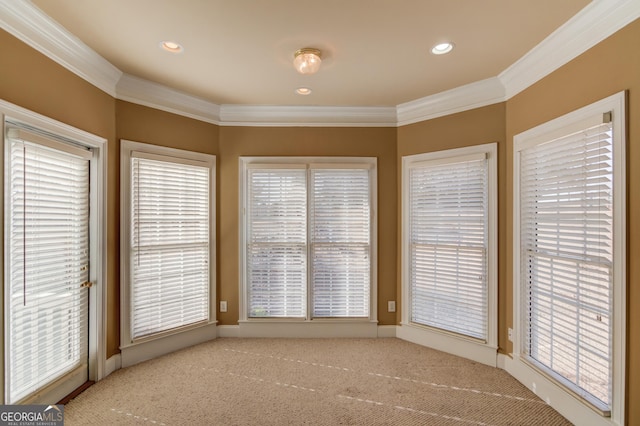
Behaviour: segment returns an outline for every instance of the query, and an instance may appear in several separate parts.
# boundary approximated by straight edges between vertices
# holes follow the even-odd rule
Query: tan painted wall
[[[14,104],[107,139],[108,161],[110,169],[118,162],[118,154],[115,148],[115,102],[114,98],[57,64],[4,31],[0,29],[0,44],[2,51],[0,66],[0,98]],[[107,277],[107,318],[108,324],[107,357],[118,352],[119,342],[111,332],[114,323],[118,328],[119,319],[117,315],[119,305],[118,292],[119,281],[118,270],[119,260],[117,256],[118,238],[118,203],[119,195],[116,175],[109,173],[107,183],[107,227],[108,237],[107,246],[108,254]]]
[[[223,206],[220,212],[220,225],[218,237],[220,246],[221,260],[218,265],[220,271],[218,287],[218,299],[228,301],[228,312],[219,314],[220,324],[237,324],[238,318],[239,286],[238,187],[238,165],[240,156],[366,156],[378,158],[378,312],[379,324],[396,324],[395,314],[387,312],[387,300],[396,300],[396,175],[395,150],[396,130],[392,128],[313,128],[307,127],[273,128],[220,127],[219,170],[220,184],[218,196],[219,203]]]
[[[400,211],[401,177],[401,164],[403,156],[496,142],[498,143],[498,303],[499,328],[498,333],[500,351],[505,352],[506,341],[505,312],[505,239],[506,235],[504,219],[505,213],[505,203],[508,197],[506,193],[505,180],[506,165],[505,120],[505,103],[500,103],[402,127],[398,128],[398,147],[397,151],[398,177],[398,251],[397,294],[401,296],[401,215]]]
[[[627,193],[628,267],[627,271],[628,285],[627,361],[628,401],[640,401],[640,165],[640,19],[631,24],[537,83],[508,101],[506,112],[506,134],[509,141],[518,133],[608,96],[624,90],[628,90],[627,109]],[[513,292],[512,283],[512,229],[513,221],[512,202],[509,198],[506,217],[507,233],[506,301],[511,301]],[[513,145],[507,144],[507,195],[513,192]],[[629,425],[640,425],[640,404],[630,402],[627,406]],[[513,307],[511,303],[507,303],[507,326],[511,327]],[[506,351],[511,352],[510,343]]]

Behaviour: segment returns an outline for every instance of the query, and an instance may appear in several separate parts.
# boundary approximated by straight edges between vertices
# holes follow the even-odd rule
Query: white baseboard
[[[502,369],[502,370],[506,370],[506,365],[507,359],[510,359],[510,356],[500,353],[498,353],[497,356],[497,363],[496,367]]]
[[[241,321],[239,324],[239,333],[238,337],[245,338],[374,338],[378,337],[377,323],[373,321]]]
[[[103,378],[106,377],[115,371],[120,369],[122,364],[121,363],[121,354],[119,353],[112,356],[106,360],[105,367],[105,374]]]
[[[217,328],[217,336],[223,338],[240,338],[240,325],[219,325]],[[377,338],[395,338],[397,325],[377,325]],[[310,337],[309,335],[304,337]]]
[[[226,337],[231,338],[238,338],[240,335],[239,325],[220,325],[218,326],[217,327],[217,336],[222,338]]]
[[[121,367],[123,368],[148,360],[188,347],[211,340],[216,338],[217,333],[215,322],[207,325],[156,339],[138,343],[128,346],[121,347]]]
[[[395,325],[379,325],[377,329],[377,337],[380,338],[395,338],[397,335],[397,326]]]
[[[396,334],[398,338],[427,347],[465,358],[494,367],[497,367],[497,348],[485,344],[430,330],[425,328],[408,325],[403,325],[396,327]]]

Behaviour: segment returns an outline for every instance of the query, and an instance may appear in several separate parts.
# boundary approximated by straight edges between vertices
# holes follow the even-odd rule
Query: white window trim
[[[626,215],[625,119],[625,92],[621,92],[514,136],[513,199],[513,323],[514,327],[512,360],[505,363],[506,370],[517,379],[532,390],[561,414],[575,424],[606,425],[623,425],[625,420],[625,388],[626,314]],[[521,347],[523,339],[523,326],[521,304],[520,249],[520,176],[520,151],[536,141],[549,140],[562,129],[572,129],[575,123],[608,111],[613,111],[614,159],[614,223],[613,308],[613,347],[612,351],[613,377],[611,417],[603,417],[590,406],[565,387],[533,367],[521,355]]]
[[[479,145],[402,157],[402,184],[401,194],[402,202],[401,259],[402,313],[401,326],[397,328],[397,337],[408,341],[440,350],[492,366],[497,366],[497,256],[497,143]],[[412,164],[427,161],[445,161],[450,158],[470,155],[485,154],[488,162],[488,222],[487,281],[488,285],[487,304],[487,341],[483,342],[476,339],[415,323],[410,321],[410,299],[409,218],[409,171]]]
[[[89,314],[89,379],[95,381],[100,380],[110,373],[106,370],[107,302],[107,215],[106,211],[107,201],[107,140],[103,138],[2,100],[0,100],[0,124],[3,136],[5,132],[5,120],[10,119],[15,122],[40,129],[72,141],[92,150],[94,154],[90,164],[91,182],[91,206],[95,206],[90,213],[90,265],[90,278],[94,285],[89,290],[89,303],[91,307]],[[0,326],[3,331],[1,344],[5,347],[4,333],[7,333],[4,312],[4,304],[0,304]],[[0,229],[4,243],[0,248],[3,260],[7,249],[6,230],[3,225]],[[5,202],[4,197],[0,197],[0,209],[6,216],[8,207]],[[3,148],[0,152],[0,163],[5,164],[5,151]],[[47,394],[46,390],[38,396],[40,401],[47,401]],[[3,293],[5,298],[7,290],[4,285],[6,278],[2,273]],[[3,189],[6,184],[6,176],[3,174]],[[0,372],[4,383],[4,367]],[[2,387],[1,396],[4,401],[4,387]]]
[[[239,284],[239,337],[377,337],[377,192],[377,159],[372,157],[265,157],[246,156],[239,158]],[[247,239],[246,228],[247,176],[247,166],[256,167],[292,166],[306,164],[314,167],[339,168],[351,165],[370,167],[371,233],[371,277],[369,318],[318,318],[312,319],[307,315],[307,319],[265,318],[248,318],[246,309],[247,305],[246,246]],[[341,323],[340,327],[334,326]]]
[[[216,221],[215,217],[216,207],[215,189],[216,185],[216,156],[121,139],[120,171],[120,201],[121,205],[120,250],[121,274],[120,306],[121,364],[122,368],[177,350],[216,338]],[[130,164],[133,151],[151,155],[157,155],[191,161],[210,168],[210,246],[209,321],[178,328],[133,340],[131,334],[130,309],[131,305],[130,292],[130,227],[130,209],[131,181]]]

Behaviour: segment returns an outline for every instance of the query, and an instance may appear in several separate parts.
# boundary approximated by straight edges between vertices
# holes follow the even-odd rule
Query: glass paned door
[[[6,273],[5,288],[5,402],[10,404],[21,403],[54,403],[88,380],[89,238],[89,151],[46,139],[46,144],[32,142],[8,132],[8,137],[6,199],[9,207],[5,220],[8,243],[5,262]],[[43,393],[47,395],[47,401],[42,400]],[[61,390],[56,395],[56,386]]]

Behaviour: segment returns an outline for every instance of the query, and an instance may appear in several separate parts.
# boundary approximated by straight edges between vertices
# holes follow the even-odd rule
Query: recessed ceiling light
[[[181,53],[184,49],[181,45],[175,42],[171,41],[163,41],[160,43],[160,47],[164,50],[173,53]]]
[[[295,90],[296,93],[302,95],[307,95],[311,94],[312,90],[310,88],[306,87],[300,87]]]
[[[431,50],[432,53],[436,55],[440,55],[448,53],[452,51],[454,47],[453,43],[447,42],[443,43],[441,43],[434,46]]]

